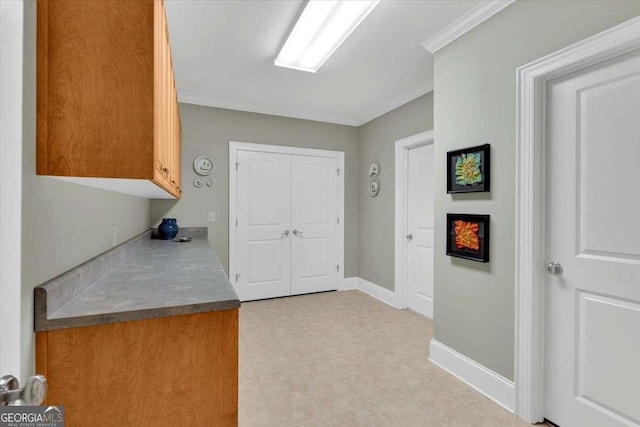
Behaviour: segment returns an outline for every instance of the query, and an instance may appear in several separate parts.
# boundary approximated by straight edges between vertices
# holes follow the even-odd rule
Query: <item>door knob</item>
[[[294,229],[293,232],[293,234],[299,237],[303,237],[303,232],[296,229]]]
[[[406,239],[410,242],[412,241],[414,236],[410,233],[406,235]]]
[[[289,231],[288,229],[286,230],[281,234],[281,238],[284,238],[288,236],[289,235]]]
[[[29,378],[26,382],[24,387],[20,389],[18,380],[10,375],[0,377],[0,406],[5,406],[21,399],[26,405],[40,405],[45,399],[47,391],[47,381],[45,377],[40,375],[36,375]]]
[[[561,274],[563,270],[561,264],[554,262],[552,262],[547,265],[546,269],[547,273],[555,275]]]

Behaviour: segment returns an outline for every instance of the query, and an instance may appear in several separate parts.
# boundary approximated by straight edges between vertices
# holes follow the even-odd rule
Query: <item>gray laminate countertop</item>
[[[240,306],[239,300],[207,238],[206,228],[186,228],[178,235],[193,237],[190,242],[182,243],[171,241],[151,239],[149,231],[35,288],[35,331],[43,331],[95,325],[220,310],[232,309]]]

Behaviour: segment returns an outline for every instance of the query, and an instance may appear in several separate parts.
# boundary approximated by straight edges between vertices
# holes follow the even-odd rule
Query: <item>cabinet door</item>
[[[170,125],[169,121],[170,117],[170,92],[169,88],[170,68],[170,53],[167,36],[166,19],[163,24],[164,31],[163,32],[164,58],[164,62],[163,67],[164,71],[163,84],[163,131],[165,136],[162,151],[163,162],[165,163],[164,169],[166,181],[168,185],[170,181],[169,176],[170,171],[169,166]]]
[[[170,56],[168,56],[167,66],[168,74],[167,84],[168,98],[168,109],[167,126],[168,130],[167,153],[167,159],[168,167],[167,177],[170,187],[173,188],[174,181],[173,176],[175,172],[173,158],[173,125],[174,105],[172,85],[172,77]]]
[[[163,102],[162,98],[163,78],[163,68],[164,46],[163,39],[164,11],[161,2],[154,2],[154,181],[159,184],[163,184],[164,178],[162,160],[163,133],[162,131],[163,121],[162,112]]]
[[[178,189],[178,193],[181,194],[181,190],[182,186],[181,181],[181,158],[182,148],[181,150],[182,142],[182,128],[179,108],[179,104],[178,103],[177,126],[178,130],[176,144],[177,154],[177,160],[178,158],[177,165],[178,173],[177,177]]]
[[[181,180],[181,130],[180,119],[179,106],[176,94],[175,109],[175,119],[174,123],[175,127],[175,135],[173,144],[175,156],[175,164],[174,166],[176,170],[175,178],[176,182],[176,189],[179,195],[180,194]]]
[[[179,115],[177,107],[177,93],[175,87],[166,15],[163,2],[155,2],[156,8],[155,22],[156,62],[155,86],[156,94],[155,98],[156,134],[154,141],[154,181],[179,198],[180,151],[176,147],[176,138]]]
[[[155,2],[159,11],[157,21],[159,36],[157,47],[159,56],[159,82],[156,97],[158,105],[158,119],[159,121],[157,129],[158,139],[158,147],[156,163],[159,175],[157,181],[161,185],[168,190],[167,179],[167,153],[166,149],[167,143],[167,132],[166,128],[167,110],[167,102],[168,100],[166,88],[166,81],[168,77],[166,64],[168,55],[166,37],[166,24],[164,2]]]
[[[154,103],[155,76],[153,72],[155,64],[155,2],[150,0],[129,2],[122,8],[118,2],[108,1],[42,0],[37,2],[37,174],[44,175],[95,178],[152,179],[154,175]]]
[[[42,332],[36,335],[36,370],[46,375],[50,381],[47,399],[50,404],[65,404],[65,421],[68,426],[108,427],[113,426],[202,426],[233,427],[238,425],[238,309],[209,312]],[[142,398],[133,405],[130,396],[146,396],[153,389],[153,398]],[[120,374],[124,365],[132,379],[123,381]],[[167,351],[175,347],[178,351]]]
[[[171,142],[170,146],[171,160],[171,183],[174,190],[177,186],[176,180],[178,171],[177,168],[177,155],[175,147],[176,147],[176,119],[177,112],[176,93],[175,88],[173,71],[173,67],[171,65],[171,77],[170,81],[171,85],[171,103],[172,113],[170,118],[171,128]]]

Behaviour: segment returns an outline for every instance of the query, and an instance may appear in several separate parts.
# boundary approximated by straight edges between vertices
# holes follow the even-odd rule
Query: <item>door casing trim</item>
[[[229,259],[229,279],[234,285],[237,272],[236,261],[237,251],[236,238],[236,227],[235,223],[237,215],[236,209],[237,205],[237,181],[236,166],[238,151],[248,151],[319,157],[333,158],[337,160],[339,172],[337,190],[337,205],[339,222],[338,227],[338,252],[336,256],[339,266],[337,290],[345,290],[344,269],[344,239],[345,205],[344,201],[345,189],[345,152],[338,151],[287,146],[283,146],[233,141],[229,141]]]
[[[523,66],[517,69],[516,176],[516,222],[515,361],[516,415],[531,423],[542,422],[544,417],[544,287],[546,187],[545,176],[546,152],[545,128],[546,106],[546,87],[550,80],[628,52],[640,48],[640,17],[637,17]]]
[[[434,130],[430,130],[396,141],[395,144],[395,280],[394,289],[401,308],[407,308],[407,290],[408,286],[407,281],[407,263],[408,257],[406,241],[407,224],[408,184],[408,158],[409,150],[417,147],[434,144]]]
[[[0,287],[0,370],[0,375],[10,374],[17,377],[24,376],[23,369],[27,372],[32,368],[23,365],[21,337],[22,313],[21,278],[22,186],[23,106],[23,84],[24,4],[21,0],[13,2],[0,2],[0,40],[2,44],[0,51],[0,127],[0,269],[2,280]]]

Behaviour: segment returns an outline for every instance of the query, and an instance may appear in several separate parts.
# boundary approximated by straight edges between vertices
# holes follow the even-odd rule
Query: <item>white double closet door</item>
[[[337,290],[339,280],[338,239],[338,170],[336,158],[238,150],[237,156],[237,216],[236,269],[235,286],[240,299],[244,301],[332,290]]]

